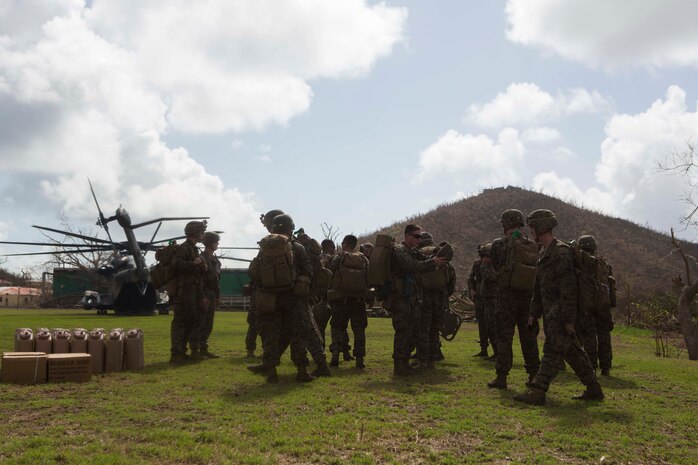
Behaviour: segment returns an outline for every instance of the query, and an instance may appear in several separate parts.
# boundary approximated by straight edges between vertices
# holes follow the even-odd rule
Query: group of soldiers
[[[596,368],[600,365],[602,376],[610,375],[612,356],[610,333],[613,328],[610,308],[615,306],[615,288],[611,267],[604,258],[596,256],[596,239],[589,235],[581,236],[577,242],[567,243],[556,238],[553,232],[558,223],[555,214],[549,210],[534,210],[525,220],[521,210],[510,209],[503,212],[501,219],[503,236],[478,248],[479,259],[474,262],[468,280],[468,291],[475,305],[481,350],[474,356],[492,358],[496,363],[496,378],[487,384],[489,388],[506,389],[508,375],[512,367],[512,349],[514,333],[517,328],[528,379],[525,384],[529,388],[527,392],[513,398],[518,401],[543,406],[550,383],[567,362],[586,387],[585,391],[575,398],[585,400],[602,399],[604,395],[596,376]],[[545,338],[541,360],[538,346],[539,320],[542,316]],[[529,226],[530,240],[522,229],[525,224]],[[488,345],[492,346],[493,355],[488,357]],[[532,259],[526,262],[527,249]],[[595,299],[584,299],[591,294]]]
[[[291,358],[297,370],[296,382],[305,382],[331,375],[329,366],[338,367],[341,354],[345,361],[354,360],[358,369],[366,368],[366,304],[377,297],[393,319],[393,376],[402,377],[432,369],[442,357],[439,335],[448,301],[456,286],[452,247],[444,242],[435,247],[432,235],[413,223],[406,226],[401,244],[390,244],[386,284],[374,289],[369,287],[368,271],[374,244],[361,244],[353,234],[344,237],[338,254],[332,241],[326,240],[320,244],[295,227],[292,217],[280,210],[273,210],[260,218],[269,234],[259,242],[260,250],[249,266],[251,307],[248,317],[249,329],[246,341],[248,356],[254,356],[257,332],[262,339],[262,363],[247,367],[251,372],[265,376],[268,383],[278,383],[277,367],[285,350],[290,347]],[[513,399],[542,406],[551,381],[567,362],[587,388],[577,399],[603,399],[603,392],[595,374],[599,362],[603,376],[609,374],[612,359],[610,335],[613,325],[609,311],[615,300],[612,272],[606,260],[596,256],[596,240],[591,236],[582,236],[576,245],[561,241],[552,234],[558,220],[550,210],[535,210],[525,219],[520,210],[507,209],[501,216],[503,236],[479,247],[479,258],[474,264],[468,280],[468,291],[474,300],[482,350],[475,356],[488,357],[487,347],[491,344],[496,362],[496,378],[487,385],[491,388],[505,389],[513,361],[512,348],[514,333],[518,330],[529,390]],[[172,331],[172,363],[187,363],[190,359],[215,358],[207,344],[220,291],[218,286],[220,265],[214,254],[220,238],[214,233],[206,233],[203,222],[190,222],[184,230],[188,240],[179,246],[171,264],[177,280]],[[579,304],[583,297],[578,256],[581,252],[593,263],[593,284],[610,298],[594,300],[595,307]],[[325,357],[325,333],[328,322],[331,328],[330,364]],[[545,335],[542,361],[539,356],[538,337],[541,316]],[[349,324],[355,337],[352,357],[348,331]],[[309,373],[308,351],[317,367]],[[203,241],[205,250],[200,253],[195,244]],[[193,355],[185,354],[188,341]],[[529,225],[530,239],[522,229]]]

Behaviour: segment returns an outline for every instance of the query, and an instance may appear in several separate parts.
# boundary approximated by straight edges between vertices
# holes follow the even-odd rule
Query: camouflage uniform
[[[178,246],[171,263],[171,267],[175,274],[177,281],[177,289],[174,299],[174,315],[171,324],[171,353],[174,357],[186,354],[186,346],[194,329],[195,325],[199,322],[202,309],[200,308],[203,296],[203,279],[204,269],[193,261],[200,256],[199,249],[189,239]]]
[[[246,334],[245,341],[245,345],[248,355],[253,355],[255,351],[257,346],[256,341],[258,334],[256,324],[255,307],[253,302],[254,300],[254,296],[250,296],[250,307],[248,311],[246,320],[248,327]]]
[[[598,268],[595,273],[598,280],[607,290],[609,299],[593,312],[581,321],[578,332],[593,368],[601,367],[602,373],[607,375],[612,365],[612,354],[611,335],[614,325],[610,309],[615,306],[616,301],[615,294],[615,287],[611,267],[604,258],[597,257]]]
[[[539,327],[536,320],[533,328],[527,328],[528,310],[532,292],[516,290],[498,284],[495,312],[495,330],[497,349],[496,372],[498,376],[506,377],[512,368],[513,362],[513,352],[512,347],[515,328],[518,328],[519,338],[524,359],[524,365],[527,373],[531,376],[536,374],[540,365],[537,337],[539,332]],[[504,237],[495,240],[492,244],[490,254],[493,270],[498,273],[505,265],[508,252],[508,238]]]
[[[393,355],[396,368],[407,368],[410,353],[416,342],[419,325],[419,315],[420,291],[417,285],[416,274],[433,270],[435,266],[433,259],[427,259],[416,249],[410,249],[404,243],[395,247],[391,259],[391,265],[392,281],[390,289],[388,304],[395,333]]]
[[[190,337],[189,342],[190,348],[193,350],[197,349],[207,351],[208,347],[208,339],[212,331],[215,313],[220,297],[220,279],[221,263],[215,255],[209,255],[203,252],[200,256],[206,265],[206,270],[202,276],[203,295],[207,302],[207,308],[199,316],[200,320]]]
[[[497,353],[497,346],[495,330],[495,316],[497,297],[497,275],[491,263],[483,263],[480,268],[480,279],[478,283],[478,294],[482,300],[484,318],[486,322],[486,327],[487,337],[493,350],[495,357]]]
[[[331,306],[332,317],[331,320],[331,333],[332,341],[330,346],[330,350],[333,354],[350,350],[348,331],[348,325],[351,324],[352,331],[354,338],[354,346],[353,355],[358,358],[363,358],[366,354],[366,345],[365,330],[368,324],[365,300],[365,296],[348,296],[332,301]],[[335,255],[328,267],[334,276],[340,272],[342,257],[341,255]],[[368,267],[368,259],[362,257]]]
[[[548,248],[541,251],[533,297],[530,306],[530,316],[535,319],[543,316],[545,340],[541,365],[531,384],[533,388],[546,392],[559,370],[558,360],[563,357],[577,375],[584,385],[588,386],[598,383],[589,359],[575,333],[569,335],[564,325],[568,323],[575,323],[578,317],[577,286],[573,255],[568,245],[555,238]]]
[[[467,281],[469,293],[473,296],[473,301],[475,308],[475,315],[478,323],[479,341],[481,353],[477,355],[487,355],[488,340],[488,336],[487,319],[485,313],[485,306],[484,300],[480,294],[480,283],[482,280],[480,270],[482,263],[482,259],[479,258],[473,262]]]
[[[420,323],[417,341],[417,357],[422,364],[436,361],[439,353],[439,333],[444,321],[444,313],[448,306],[449,296],[454,293],[456,284],[456,277],[455,270],[449,262],[442,271],[447,274],[446,286],[440,289],[426,289],[422,287],[422,303],[420,307]]]

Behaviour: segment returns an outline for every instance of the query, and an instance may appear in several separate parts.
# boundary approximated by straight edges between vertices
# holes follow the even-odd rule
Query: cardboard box
[[[30,384],[45,383],[47,379],[47,354],[42,352],[4,352],[2,359],[2,381],[7,383],[26,384]]]
[[[70,353],[68,354],[50,354],[47,356],[48,366],[48,382],[52,383],[63,382],[83,382],[90,381],[91,377],[91,358],[90,354],[76,353]]]

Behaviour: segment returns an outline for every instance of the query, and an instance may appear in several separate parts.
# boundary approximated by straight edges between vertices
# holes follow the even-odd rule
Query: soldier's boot
[[[268,367],[270,368],[266,368],[264,373],[262,373],[266,375],[266,382],[270,384],[278,384],[279,381],[277,372],[276,367]]]
[[[360,356],[357,356],[356,359],[356,368],[359,369],[364,369],[366,366],[364,362],[364,357]]]
[[[604,395],[601,387],[598,382],[594,382],[594,383],[587,386],[585,391],[580,395],[572,397],[577,400],[600,400],[604,399]]]
[[[264,375],[267,370],[268,367],[263,364],[258,364],[260,365],[253,365],[247,366],[247,369],[251,372],[255,374],[257,374]]]
[[[351,355],[349,350],[345,350],[344,352],[343,350],[343,360],[346,361],[350,361],[354,360],[354,357]]]
[[[544,390],[533,388],[525,393],[514,396],[513,399],[518,402],[520,402],[531,405],[545,405],[546,394]]]
[[[497,374],[496,378],[492,381],[487,383],[488,388],[505,389],[507,389],[507,376],[502,374]]]
[[[488,353],[487,348],[481,348],[480,352],[473,354],[473,357],[488,357]]]
[[[173,365],[182,365],[192,363],[192,361],[191,357],[186,354],[182,353],[177,353],[179,354],[172,354],[170,358],[169,363]]]
[[[315,377],[308,373],[307,371],[307,367],[303,366],[298,366],[297,369],[297,373],[295,381],[298,383],[305,383],[310,382],[315,380]]]
[[[246,358],[256,358],[256,357],[254,349],[248,349],[246,352]]]
[[[338,367],[339,365],[339,352],[337,351],[333,351],[332,353],[331,360],[329,366],[334,367]]]
[[[199,350],[199,352],[202,357],[208,359],[215,359],[220,358],[220,356],[216,354],[209,351],[208,348],[204,348]]]
[[[601,375],[604,376],[610,376],[610,368],[602,368],[601,371]]]
[[[199,349],[192,348],[191,351],[191,356],[190,356],[193,361],[200,361],[204,359],[205,358]]]
[[[310,374],[315,378],[320,377],[330,377],[331,373],[324,357],[317,364],[317,365],[316,369]]]
[[[412,375],[414,371],[409,365],[408,360],[394,360],[394,371],[393,373],[394,377],[406,377]]]
[[[533,382],[535,375],[533,374],[529,374],[528,380],[525,383],[526,387],[532,388],[533,386]]]

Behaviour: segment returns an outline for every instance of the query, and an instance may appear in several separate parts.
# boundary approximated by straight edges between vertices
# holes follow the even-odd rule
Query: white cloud
[[[498,129],[506,126],[525,127],[536,126],[575,114],[604,112],[610,108],[610,103],[596,91],[591,92],[578,88],[570,89],[566,94],[561,92],[554,96],[532,83],[511,83],[505,92],[498,94],[493,100],[482,105],[478,104],[472,105],[467,110],[466,121],[481,127]]]
[[[681,217],[687,213],[689,207],[682,201],[689,186],[687,179],[671,175],[658,169],[658,164],[664,161],[668,155],[685,150],[687,141],[694,139],[698,130],[698,111],[690,111],[686,104],[686,93],[677,86],[671,86],[667,91],[665,99],[654,102],[647,111],[636,114],[616,114],[609,121],[605,129],[606,137],[601,146],[601,158],[596,167],[596,178],[599,186],[584,190],[580,189],[571,178],[558,176],[555,172],[540,173],[534,178],[533,188],[564,198],[569,198],[584,205],[650,225],[664,231],[678,224]]]
[[[271,145],[265,144],[260,144],[257,149],[259,152],[263,152],[266,153],[271,151]]]
[[[434,143],[423,151],[420,155],[419,165],[417,174],[413,178],[413,182],[419,184],[436,177],[442,178],[446,177],[455,178],[475,188],[520,183],[525,149],[519,138],[518,130],[507,128],[500,132],[496,141],[484,135],[463,135],[454,130],[449,130]]]
[[[537,127],[533,128],[529,128],[523,131],[521,137],[522,141],[526,143],[539,144],[551,144],[559,141],[563,138],[557,129],[546,127]]]
[[[309,107],[312,91],[306,81],[317,78],[354,78],[364,75],[401,40],[407,10],[359,0],[328,2],[317,0],[294,0],[281,3],[269,0],[191,2],[162,0],[111,2],[95,0],[87,8],[81,0],[26,0],[0,3],[0,157],[4,172],[29,189],[44,208],[65,211],[75,222],[96,216],[86,179],[91,177],[106,215],[123,203],[137,222],[160,216],[211,215],[211,227],[228,232],[235,243],[249,243],[261,233],[255,196],[224,185],[219,177],[207,172],[185,149],[166,147],[161,136],[169,129],[206,132],[263,128],[272,123],[283,124]],[[166,224],[161,234],[179,235],[183,224]],[[260,158],[272,159],[265,153],[272,147],[259,146]],[[236,139],[230,148],[243,149],[244,142]]]
[[[257,155],[253,156],[253,159],[259,162],[266,163],[270,163],[272,162],[272,158],[268,155],[264,154],[259,154],[261,155]]]
[[[238,1],[212,0],[197,8],[186,0],[129,0],[117,2],[95,0],[85,14],[91,28],[104,38],[133,54],[147,80],[159,89],[170,103],[168,118],[175,128],[187,131],[214,132],[229,130],[261,129],[270,123],[283,124],[309,107],[313,95],[307,80],[319,78],[349,78],[362,76],[369,72],[377,60],[391,53],[394,46],[403,40],[403,29],[407,14],[407,9],[389,7],[382,3],[369,6],[365,0],[347,0],[340,2],[327,2],[323,0],[242,0]]]
[[[623,1],[589,0],[508,0],[506,7],[508,27],[506,34],[510,41],[536,47],[548,52],[554,52],[566,59],[596,66],[615,68],[626,66],[698,66],[698,29],[695,25],[695,19],[698,15],[698,3],[684,0],[643,0]]]

